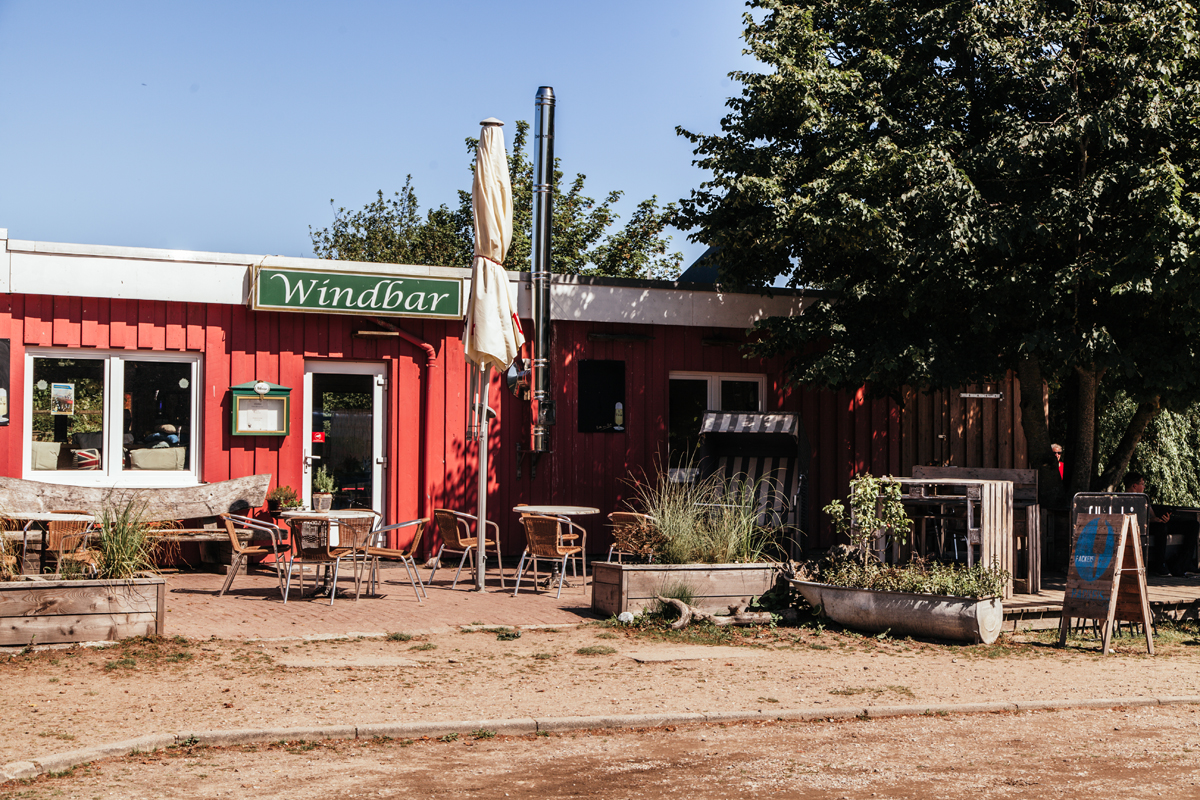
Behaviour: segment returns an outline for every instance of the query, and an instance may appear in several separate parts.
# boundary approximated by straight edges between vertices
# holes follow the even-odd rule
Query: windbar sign
[[[463,280],[458,278],[416,277],[382,273],[327,271],[257,267],[254,272],[252,307],[257,310],[298,311],[406,317],[460,319],[463,315]]]

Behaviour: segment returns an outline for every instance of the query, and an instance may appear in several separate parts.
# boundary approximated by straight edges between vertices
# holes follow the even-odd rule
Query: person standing
[[[1148,501],[1147,506],[1148,535],[1151,542],[1148,567],[1155,575],[1168,576],[1172,573],[1166,562],[1167,526],[1171,516],[1170,512],[1164,512],[1160,517],[1156,512],[1153,506]],[[1124,480],[1126,492],[1146,494],[1146,486],[1144,476],[1136,472],[1131,472],[1126,475]]]

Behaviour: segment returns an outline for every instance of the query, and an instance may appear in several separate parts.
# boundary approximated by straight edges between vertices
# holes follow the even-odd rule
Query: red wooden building
[[[469,270],[20,241],[0,231],[0,389],[0,475],[60,483],[139,486],[185,485],[265,472],[308,496],[312,470],[324,466],[335,475],[343,501],[373,506],[390,521],[409,519],[439,507],[474,508],[476,447],[465,442],[466,368],[460,339]],[[781,361],[745,358],[739,348],[755,319],[801,313],[804,300],[795,292],[779,291],[771,298],[722,292],[713,285],[556,277],[552,283],[553,384],[557,410],[552,452],[536,461],[520,454],[529,436],[529,404],[508,393],[496,375],[491,390],[489,517],[500,525],[505,552],[518,553],[524,540],[510,509],[517,503],[567,503],[617,511],[631,495],[629,475],[650,474],[696,434],[696,408],[800,413],[810,446],[808,544],[823,547],[833,542],[818,509],[845,492],[852,473],[908,475],[913,464],[1022,467],[1025,459],[1017,381],[929,394],[908,391],[905,404],[855,394],[785,387]],[[529,317],[529,275],[509,276],[522,318]],[[603,524],[593,518],[589,549],[602,554],[609,543]],[[273,385],[264,397],[233,388],[260,382]],[[998,398],[963,398],[963,392],[998,394]]]

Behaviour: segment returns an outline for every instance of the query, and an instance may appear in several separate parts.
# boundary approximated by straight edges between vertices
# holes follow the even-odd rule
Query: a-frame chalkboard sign
[[[1116,621],[1140,622],[1144,627],[1149,654],[1154,655],[1151,617],[1147,594],[1144,564],[1137,516],[1133,514],[1078,514],[1075,519],[1070,560],[1060,626],[1060,646],[1065,644],[1072,618],[1104,620],[1102,653],[1109,653],[1112,630]]]

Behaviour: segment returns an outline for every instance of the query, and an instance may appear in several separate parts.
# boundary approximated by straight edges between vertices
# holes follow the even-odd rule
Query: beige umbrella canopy
[[[484,120],[478,147],[472,196],[475,236],[472,284],[465,320],[464,347],[467,358],[480,367],[493,365],[502,370],[511,364],[525,340],[510,295],[508,278],[502,266],[512,238],[512,195],[507,158],[500,121],[491,118]]]
[[[476,589],[483,592],[487,550],[483,545],[486,526],[488,458],[488,400],[491,366],[504,370],[512,363],[525,339],[509,291],[509,281],[502,265],[512,238],[512,193],[501,121],[491,118],[483,121],[477,153],[472,196],[475,238],[471,293],[464,322],[464,349],[471,375],[470,412],[474,417],[472,425],[479,442],[477,537],[479,544],[474,554],[477,560]]]

